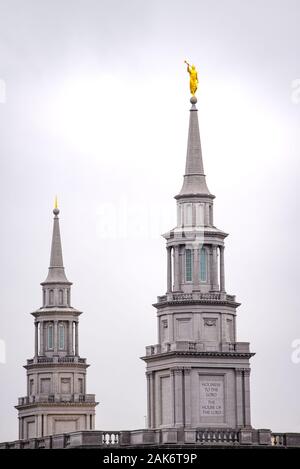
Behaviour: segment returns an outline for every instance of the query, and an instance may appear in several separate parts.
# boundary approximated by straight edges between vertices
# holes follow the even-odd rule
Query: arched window
[[[68,289],[67,292],[67,305],[70,306],[70,289]]]
[[[206,250],[203,246],[200,250],[200,281],[202,282],[206,282],[207,280],[207,255]]]
[[[43,306],[47,305],[46,304],[46,290],[43,290]]]
[[[49,293],[49,304],[52,305],[54,304],[54,290],[50,290]]]
[[[48,349],[53,349],[53,325],[51,322],[48,326],[47,331],[47,335]]]
[[[62,350],[65,348],[65,325],[62,323],[60,323],[58,329],[58,339],[59,349]]]
[[[190,249],[186,249],[185,252],[185,279],[187,282],[192,281],[192,250]]]
[[[59,305],[63,305],[63,294],[64,294],[63,290],[59,290]]]

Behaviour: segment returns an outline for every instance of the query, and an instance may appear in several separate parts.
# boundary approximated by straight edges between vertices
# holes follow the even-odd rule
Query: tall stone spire
[[[56,203],[53,211],[54,215],[53,231],[49,272],[46,280],[42,283],[43,295],[42,307],[32,313],[35,327],[34,342],[34,357],[27,360],[25,367],[27,371],[27,395],[19,398],[17,407],[19,414],[19,439],[36,438],[78,430],[94,430],[95,407],[97,403],[93,394],[87,394],[86,385],[86,373],[88,366],[86,359],[79,356],[79,321],[80,311],[71,306],[71,283],[67,280],[64,269],[59,223],[59,210]]]
[[[188,139],[185,174],[182,188],[180,192],[176,197],[176,199],[193,196],[199,196],[203,195],[207,196],[211,196],[207,186],[204,171],[201,145],[198,118],[198,111],[196,107],[197,99],[194,95],[190,101],[192,105],[190,112]]]
[[[43,284],[50,283],[66,283],[70,284],[65,274],[63,262],[62,246],[61,241],[59,221],[59,210],[57,206],[57,199],[55,202],[55,207],[53,211],[54,216],[53,229],[51,249],[50,262],[49,270],[47,278]]]

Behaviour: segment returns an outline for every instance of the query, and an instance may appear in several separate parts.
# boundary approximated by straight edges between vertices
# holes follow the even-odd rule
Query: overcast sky
[[[95,393],[98,401],[96,429],[120,430],[144,427],[146,411],[145,365],[140,359],[146,346],[157,342],[155,309],[151,305],[166,289],[166,260],[164,240],[159,236],[175,225],[176,205],[173,197],[181,188],[185,162],[189,104],[188,76],[183,61],[187,59],[196,64],[199,72],[198,108],[205,169],[209,189],[215,196],[215,225],[231,234],[226,241],[226,283],[228,293],[235,294],[242,305],[238,310],[238,340],[250,342],[253,350],[251,384],[252,424],[256,428],[270,428],[274,431],[300,431],[300,363],[292,359],[292,342],[300,338],[299,281],[299,223],[300,87],[300,5],[299,0],[154,0],[150,2],[133,0],[0,0],[0,76],[1,240],[0,351],[6,347],[6,361],[0,364],[0,441],[17,439],[18,434],[17,413],[14,407],[18,397],[26,395],[25,360],[33,356],[34,325],[30,312],[41,306],[41,283],[46,277],[50,253],[53,199],[57,193],[59,199],[63,248],[67,276],[73,283],[73,306],[85,312],[80,319],[80,355],[88,358],[88,393]]]

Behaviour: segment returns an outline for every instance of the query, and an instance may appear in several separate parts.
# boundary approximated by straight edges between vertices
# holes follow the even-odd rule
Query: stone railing
[[[243,448],[251,446],[254,447],[265,447],[274,448],[277,446],[284,448],[300,448],[300,433],[273,433],[269,430],[241,429],[221,429],[217,428],[181,429],[169,428],[171,429],[159,429],[153,430],[149,429],[126,431],[81,431],[37,438],[0,443],[0,449],[28,449],[43,448],[47,449],[80,448],[93,448],[104,449],[108,447],[156,447],[163,447],[170,444],[195,448],[203,446],[208,447],[228,447]]]
[[[120,442],[120,438],[121,432],[109,431],[105,431],[107,432],[102,432],[101,442],[103,444],[101,445],[112,446],[110,445],[119,446]]]
[[[95,403],[95,394],[76,394],[64,395],[56,394],[58,395],[51,394],[49,395],[37,395],[21,397],[18,400],[18,405],[21,406],[26,405],[30,405],[36,403],[56,403],[67,402],[74,403],[78,402]]]
[[[275,446],[285,446],[286,444],[286,435],[282,433],[273,433],[271,439],[272,445]]]
[[[215,429],[217,430],[201,430],[197,431],[196,436],[196,442],[203,444],[223,444],[230,445],[239,443],[239,432],[234,430]]]
[[[213,346],[210,342],[208,350],[207,345],[204,341],[176,341],[174,342],[151,345],[146,347],[146,356],[148,356],[175,351],[185,351],[208,352],[227,352],[246,353],[250,353],[249,347],[249,343],[245,342],[224,342],[220,343],[216,342]]]
[[[87,363],[85,358],[80,358],[76,356],[69,356],[61,357],[57,356],[53,357],[39,356],[32,359],[28,359],[27,361],[27,365],[37,364],[41,364],[62,363],[78,363],[83,364]]]
[[[235,302],[236,300],[234,295],[228,295],[224,292],[218,292],[202,293],[198,292],[186,293],[178,293],[170,292],[165,295],[159,296],[157,298],[157,303],[175,302],[194,301],[218,301]]]

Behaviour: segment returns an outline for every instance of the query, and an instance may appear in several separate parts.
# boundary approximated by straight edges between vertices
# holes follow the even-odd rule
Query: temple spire
[[[50,283],[70,283],[67,278],[65,274],[63,262],[62,248],[60,232],[59,221],[59,212],[57,198],[56,196],[53,212],[54,216],[53,229],[51,249],[50,262],[49,270],[47,278],[43,284]]]
[[[188,140],[185,172],[183,185],[181,191],[176,197],[176,199],[183,197],[206,195],[204,196],[211,196],[207,186],[204,172],[200,136],[198,120],[198,111],[196,107],[197,99],[194,95],[190,100],[192,106],[190,110],[189,130],[188,135]]]

